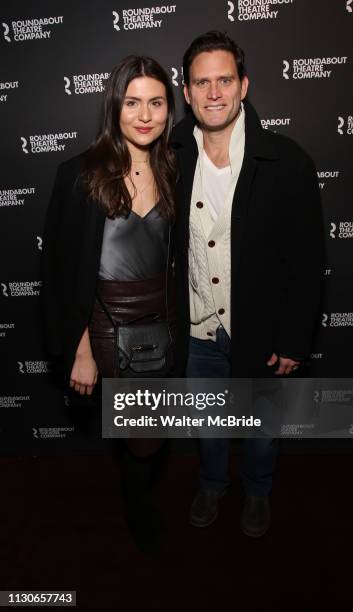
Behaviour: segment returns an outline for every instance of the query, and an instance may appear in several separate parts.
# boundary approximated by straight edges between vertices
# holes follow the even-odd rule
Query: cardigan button
[[[223,315],[225,313],[225,309],[224,308],[220,308],[218,311],[219,316],[220,315]]]
[[[213,277],[212,279],[212,283],[214,284],[218,284],[219,282],[219,278],[217,277]]]
[[[196,204],[196,207],[200,209],[203,208],[203,203],[200,201],[199,200]]]
[[[208,245],[211,249],[212,248],[215,246],[215,242],[214,240],[210,240],[208,243]]]

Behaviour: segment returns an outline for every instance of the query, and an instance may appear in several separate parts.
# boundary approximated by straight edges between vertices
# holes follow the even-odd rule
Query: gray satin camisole
[[[128,217],[117,217],[113,219],[106,218],[105,222],[99,272],[99,278],[104,280],[127,281],[152,279],[165,272],[168,248],[169,225],[168,220],[160,216],[157,203],[143,218],[132,211]]]

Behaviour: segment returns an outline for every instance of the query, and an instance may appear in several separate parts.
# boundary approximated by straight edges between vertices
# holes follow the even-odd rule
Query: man
[[[223,32],[211,31],[194,40],[186,52],[183,61],[185,99],[193,111],[175,128],[174,145],[179,161],[181,174],[177,192],[176,255],[176,273],[179,304],[178,354],[188,377],[262,377],[291,375],[308,355],[318,311],[323,263],[323,237],[320,198],[314,165],[306,153],[289,138],[263,130],[254,108],[245,100],[248,88],[243,50]],[[270,523],[269,497],[277,452],[277,441],[269,439],[248,439],[245,444],[240,473],[246,495],[242,518],[242,530],[249,536],[260,536],[266,532]],[[200,488],[191,506],[190,521],[194,526],[205,527],[217,518],[219,500],[228,486],[229,440],[200,439],[201,467]]]

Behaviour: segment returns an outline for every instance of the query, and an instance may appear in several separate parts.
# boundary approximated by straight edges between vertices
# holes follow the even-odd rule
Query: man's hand
[[[72,387],[82,395],[86,394],[90,396],[97,381],[98,371],[96,363],[92,356],[88,355],[76,356],[70,378],[70,387]]]
[[[267,366],[272,366],[278,363],[278,368],[275,372],[276,375],[286,375],[290,374],[298,368],[301,362],[286,358],[282,357],[278,357],[274,352],[270,359],[267,363]]]

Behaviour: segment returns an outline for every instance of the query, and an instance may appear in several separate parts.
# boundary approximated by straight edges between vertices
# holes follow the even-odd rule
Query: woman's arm
[[[40,300],[42,312],[43,328],[47,351],[50,357],[59,357],[63,355],[63,346],[62,315],[61,296],[62,292],[59,280],[61,277],[61,246],[60,241],[63,212],[63,202],[65,201],[64,176],[62,164],[58,169],[48,208],[46,212],[43,236],[43,247],[41,259],[41,277],[43,284],[40,296]]]
[[[72,387],[82,395],[86,394],[90,396],[97,381],[98,371],[96,363],[93,356],[89,335],[88,327],[86,327],[82,336],[76,352],[75,359],[71,373],[70,380],[70,387]]]

